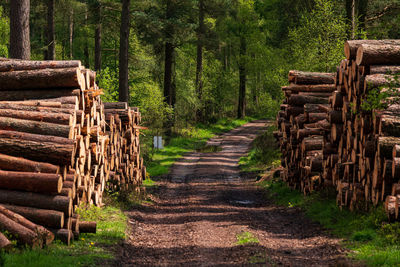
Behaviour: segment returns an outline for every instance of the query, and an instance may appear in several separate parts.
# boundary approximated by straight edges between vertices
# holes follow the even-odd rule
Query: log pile
[[[0,60],[0,230],[16,235],[19,243],[36,247],[45,245],[52,241],[55,235],[67,243],[84,231],[95,232],[96,222],[81,222],[75,211],[78,206],[85,203],[101,206],[103,193],[107,186],[115,190],[140,185],[145,169],[139,153],[139,133],[140,113],[133,108],[125,107],[126,103],[109,103],[104,105],[100,99],[101,91],[95,83],[96,73],[83,67],[79,61],[42,61]],[[8,248],[10,245],[6,237],[0,234],[0,247]],[[104,109],[114,104],[125,108]],[[117,181],[118,175],[125,175]]]
[[[278,126],[280,131],[275,134],[279,139],[282,155],[282,164],[285,168],[285,171],[281,173],[282,179],[288,183],[292,188],[299,189],[306,194],[311,192],[317,188],[321,183],[320,174],[323,170],[322,162],[323,158],[324,133],[330,129],[328,108],[329,97],[335,89],[333,73],[314,73],[295,71],[289,71],[289,77],[290,85],[282,88],[285,94],[285,100],[278,115]]]
[[[282,161],[283,166],[287,169],[282,176],[293,187],[302,189],[304,193],[312,192],[316,185],[333,186],[337,192],[337,204],[341,207],[348,207],[352,210],[365,210],[371,206],[375,206],[384,201],[386,211],[390,220],[399,219],[400,191],[400,121],[398,117],[400,113],[399,96],[384,100],[388,106],[383,109],[367,109],[366,105],[372,107],[369,96],[374,92],[391,90],[396,92],[400,86],[397,76],[400,72],[400,59],[397,54],[400,49],[400,40],[356,40],[346,42],[345,47],[346,58],[341,62],[334,79],[334,91],[330,94],[328,103],[319,102],[317,107],[326,111],[326,119],[322,120],[310,125],[310,119],[307,112],[311,103],[317,104],[314,99],[301,102],[291,100],[289,95],[282,106],[277,118],[279,129],[275,134],[280,143],[283,156]],[[321,93],[318,97],[323,98],[322,92],[309,85],[297,90],[306,95]],[[293,73],[301,74],[293,71],[289,75],[290,86],[282,88],[287,96],[288,87],[300,86],[295,83],[303,78],[291,78]],[[308,76],[319,77],[319,73]],[[305,191],[303,184],[308,184]],[[312,163],[317,161],[315,168]],[[292,138],[296,135],[297,139]]]

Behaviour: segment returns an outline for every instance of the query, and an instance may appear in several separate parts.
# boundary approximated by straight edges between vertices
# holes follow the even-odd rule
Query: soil
[[[207,144],[221,147],[209,153],[195,152],[186,155],[172,167],[169,178],[159,183],[158,191],[151,204],[146,204],[128,212],[130,229],[128,238],[120,248],[115,266],[347,266],[345,258],[346,251],[340,247],[340,240],[329,235],[322,227],[306,218],[300,210],[293,208],[279,207],[266,197],[265,191],[256,186],[255,178],[241,176],[238,166],[239,159],[247,153],[254,138],[266,129],[268,121],[254,121],[211,140]],[[238,238],[241,234],[254,236],[258,242],[238,244]]]

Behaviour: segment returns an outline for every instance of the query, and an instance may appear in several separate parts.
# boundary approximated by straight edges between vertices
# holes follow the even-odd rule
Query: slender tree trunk
[[[240,37],[240,47],[239,78],[239,91],[238,112],[237,117],[240,118],[244,118],[246,113],[245,114],[246,106],[246,57],[245,59],[246,53],[246,40],[244,36]]]
[[[352,7],[351,5],[352,13],[352,28],[351,39],[353,39],[354,41],[355,37],[357,28],[356,21],[356,0],[352,0]]]
[[[100,71],[101,69],[101,44],[102,34],[101,15],[101,5],[99,2],[96,6],[96,11],[95,9],[96,15],[96,20],[95,39],[95,69],[96,71]]]
[[[128,73],[129,43],[130,21],[130,0],[122,0],[123,3],[122,8],[121,22],[120,33],[120,42],[119,65],[119,102],[129,102],[129,96]]]
[[[88,68],[90,68],[90,64],[89,53],[88,41],[87,34],[85,34],[85,39],[84,54],[84,58],[85,66]],[[87,31],[88,25],[88,13],[87,2],[86,0],[85,11],[85,32]]]
[[[197,32],[197,56],[196,77],[196,90],[198,101],[201,106],[202,96],[203,82],[202,78],[203,66],[203,51],[204,29],[204,12],[205,12],[204,8],[204,4],[203,0],[199,0],[199,20],[198,22],[199,24]],[[197,120],[201,120],[202,114],[202,109],[203,108],[199,107],[196,112],[196,114]]]
[[[73,59],[73,42],[74,24],[74,12],[73,8],[70,9],[69,26],[69,58],[72,59]]]
[[[30,58],[30,31],[29,24],[30,4],[30,0],[11,0],[10,3],[10,43],[9,54],[10,58],[13,58],[29,60]]]
[[[175,102],[173,95],[172,79],[173,77],[173,69],[174,47],[172,41],[174,33],[173,31],[173,27],[170,21],[169,21],[172,17],[173,11],[173,7],[171,1],[172,0],[168,0],[166,10],[166,19],[168,24],[165,30],[166,37],[165,50],[165,54],[164,77],[164,96],[166,103],[172,107],[174,106]]]
[[[54,60],[55,58],[55,31],[54,16],[55,4],[55,0],[48,0],[47,11],[47,31],[46,36],[47,34],[46,43],[47,48],[46,51],[46,55],[45,59],[48,60]]]
[[[365,30],[365,22],[368,6],[368,0],[357,0],[359,1],[358,5],[358,9],[359,25],[360,29]]]

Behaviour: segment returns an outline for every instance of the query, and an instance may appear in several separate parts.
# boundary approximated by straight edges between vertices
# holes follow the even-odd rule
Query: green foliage
[[[3,13],[3,9],[0,5],[0,57],[8,57],[8,47],[7,47],[9,40],[9,20]]]
[[[102,100],[106,102],[116,102],[118,99],[118,85],[119,87],[118,73],[116,69],[111,69],[107,67],[106,67],[98,73],[96,77],[99,88],[103,90]]]
[[[297,68],[312,71],[335,71],[338,64],[343,57],[343,46],[346,39],[346,24],[342,14],[338,13],[338,8],[335,7],[335,1],[331,0],[316,0],[314,9],[309,13],[304,14],[300,21],[300,25],[294,29],[290,30],[289,35],[291,50]]]
[[[259,243],[259,241],[252,233],[248,232],[242,232],[236,235],[237,242],[235,243],[238,245],[244,245],[254,243]]]

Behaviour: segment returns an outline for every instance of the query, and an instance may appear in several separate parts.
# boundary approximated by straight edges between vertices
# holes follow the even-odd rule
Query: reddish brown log
[[[13,234],[20,244],[26,244],[33,247],[40,247],[41,245],[41,241],[37,234],[31,230],[12,220],[2,213],[0,213],[0,229],[4,231],[8,231],[9,233]]]
[[[65,229],[55,229],[57,230],[52,229],[51,231],[55,234],[58,239],[64,243],[69,246],[73,237],[73,234],[71,230]]]
[[[37,89],[76,88],[85,88],[84,81],[82,81],[82,76],[80,68],[67,68],[65,69],[52,69],[34,70],[20,71],[4,72],[0,73],[0,90],[18,90]]]
[[[78,89],[59,89],[55,90],[49,89],[47,90],[32,90],[4,91],[0,91],[0,99],[3,101],[20,101],[28,99],[35,99],[56,98],[66,96],[80,96],[82,90]]]
[[[53,123],[65,125],[70,125],[71,121],[73,121],[72,115],[67,114],[63,113],[48,113],[33,111],[25,111],[6,109],[0,109],[0,116],[2,117],[6,117],[18,119],[22,119],[35,121]]]
[[[400,66],[385,66],[377,65],[375,66],[369,66],[369,73],[367,74],[384,74],[393,75],[400,74]]]
[[[379,87],[392,85],[393,86],[400,86],[400,81],[396,80],[394,76],[385,74],[374,74],[372,75],[368,75],[365,77],[364,86],[364,91],[367,92],[367,91],[375,88],[379,88]]]
[[[347,60],[355,60],[357,56],[357,51],[359,46],[363,44],[379,45],[390,44],[388,45],[393,45],[400,44],[400,40],[350,40],[345,42],[344,49],[345,55]]]
[[[358,47],[356,61],[357,65],[396,65],[400,64],[400,43],[396,45],[384,44],[377,45],[371,44],[362,44]]]
[[[79,229],[80,233],[96,233],[97,223],[94,221],[80,221],[79,224]]]
[[[333,73],[323,73],[309,72],[305,72],[293,70],[292,69],[289,73],[288,78],[289,78],[289,82],[294,83],[299,85],[302,84],[308,85],[319,84],[334,84],[334,80],[335,74]]]
[[[377,141],[378,147],[378,154],[380,157],[391,158],[393,154],[393,147],[398,144],[400,144],[400,138],[395,137],[381,136],[379,136]]]
[[[17,206],[15,205],[1,204],[6,208],[10,210],[23,216],[29,220],[39,225],[50,228],[62,228],[64,223],[64,213],[60,211],[41,209],[31,207]]]
[[[23,70],[28,70],[49,69],[72,68],[77,68],[81,67],[81,63],[79,60],[75,60],[67,61],[66,60],[60,61],[40,61],[20,60],[11,60],[7,61],[0,61],[0,72],[18,71]]]
[[[30,172],[53,173],[59,173],[59,166],[54,165],[47,163],[31,161],[20,157],[15,157],[2,154],[0,154],[0,169],[3,170],[13,171]]]
[[[317,97],[300,95],[293,95],[288,99],[288,103],[289,105],[298,106],[302,106],[306,104],[328,104],[328,98]]]
[[[61,196],[54,196],[44,195],[36,193],[17,191],[4,190],[0,189],[0,203],[14,205],[44,209],[60,211],[64,212],[66,215],[70,216],[72,209],[72,201],[70,198]]]

